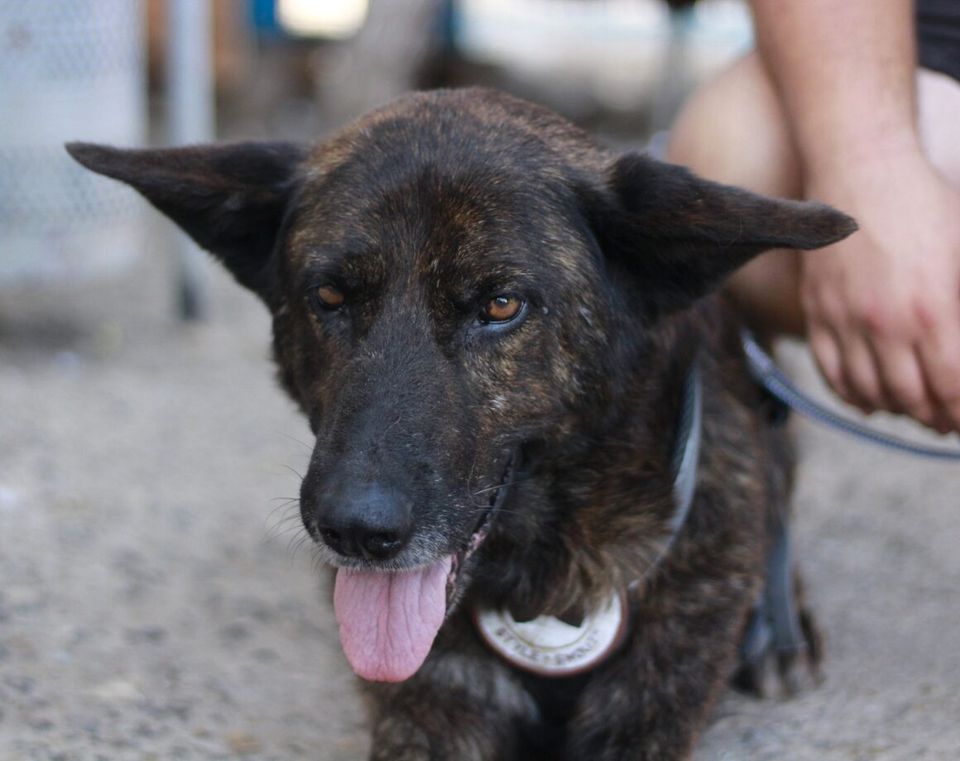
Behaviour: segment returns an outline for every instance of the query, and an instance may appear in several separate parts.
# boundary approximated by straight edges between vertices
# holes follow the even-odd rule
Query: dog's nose
[[[408,541],[412,528],[412,513],[410,501],[394,489],[373,484],[364,488],[338,490],[334,493],[328,493],[322,500],[317,518],[318,532],[324,543],[336,552],[347,557],[360,557],[373,560],[387,560],[398,554]]]

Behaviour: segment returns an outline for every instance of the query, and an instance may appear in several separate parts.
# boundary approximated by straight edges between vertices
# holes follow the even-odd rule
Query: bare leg
[[[673,128],[668,149],[669,160],[686,166],[705,177],[776,197],[802,197],[802,178],[797,153],[775,89],[757,53],[752,53],[736,62],[690,97]],[[771,251],[737,272],[728,289],[746,317],[756,328],[774,334],[804,335],[805,328],[798,287],[798,255],[792,251]],[[923,143],[932,163],[952,182],[960,187],[960,149],[955,130],[960,120],[960,84],[943,75],[921,69],[918,74],[919,119]]]
[[[686,104],[672,130],[667,159],[687,166],[702,176],[772,196],[797,198],[801,193],[800,173],[790,133],[775,91],[758,55],[753,53],[738,61],[696,92]],[[750,322],[774,333],[803,334],[803,321],[798,292],[797,255],[791,251],[768,252],[737,272],[730,284],[730,292]]]

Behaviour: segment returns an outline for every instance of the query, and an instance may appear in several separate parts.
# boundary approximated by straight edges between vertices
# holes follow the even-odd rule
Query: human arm
[[[799,155],[805,195],[831,203],[858,218],[862,231],[840,244],[801,258],[801,295],[811,346],[826,378],[841,396],[867,410],[882,409],[904,412],[939,430],[960,430],[960,193],[940,177],[924,155],[917,132],[912,4],[907,0],[844,0],[752,0],[761,56],[780,98]]]

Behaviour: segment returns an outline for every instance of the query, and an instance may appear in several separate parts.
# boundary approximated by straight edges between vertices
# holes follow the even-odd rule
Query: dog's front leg
[[[519,726],[536,721],[538,708],[516,679],[503,665],[482,653],[447,653],[434,654],[415,676],[402,684],[373,686],[371,690],[376,706],[370,761],[518,761],[523,757],[519,744]]]
[[[626,650],[602,668],[582,694],[570,728],[566,758],[570,761],[585,759],[593,761],[681,761],[688,759],[694,742],[715,696],[725,684],[733,664],[738,633],[743,624],[748,598],[744,596],[742,604],[659,620],[655,623],[638,623]]]

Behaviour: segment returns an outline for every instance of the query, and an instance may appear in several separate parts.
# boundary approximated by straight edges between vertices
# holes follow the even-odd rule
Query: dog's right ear
[[[188,233],[200,246],[214,254],[241,284],[254,291],[269,304],[273,287],[273,275],[269,263],[288,202],[295,188],[298,168],[307,153],[303,147],[288,143],[244,143],[147,150],[120,149],[87,143],[70,143],[65,147],[71,156],[88,169],[129,184]]]
[[[809,250],[823,247],[845,238],[858,228],[852,218],[823,204],[770,198],[700,178],[680,166],[657,161],[640,154],[625,154],[608,168],[603,195],[582,193],[588,215],[604,253],[627,270],[643,290],[650,318],[684,308],[721,286],[726,277],[755,256],[774,247]]]

